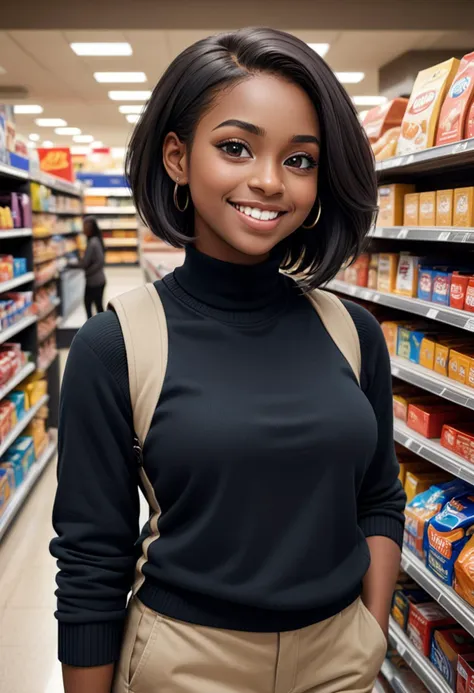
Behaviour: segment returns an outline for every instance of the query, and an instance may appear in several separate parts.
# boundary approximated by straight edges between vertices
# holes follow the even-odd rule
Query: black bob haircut
[[[300,228],[280,243],[284,249],[282,269],[293,274],[303,275],[306,288],[316,288],[334,277],[345,263],[359,254],[366,236],[374,221],[377,202],[377,186],[373,156],[351,100],[327,64],[301,40],[284,32],[267,28],[249,28],[212,36],[190,46],[173,61],[159,81],[131,139],[126,159],[126,169],[137,209],[144,222],[158,237],[175,247],[183,247],[193,240],[193,204],[184,214],[178,211],[173,202],[174,182],[164,168],[162,150],[165,136],[172,131],[191,148],[194,133],[200,118],[212,105],[213,99],[220,90],[258,73],[277,75],[301,87],[309,97],[318,114],[321,130],[321,150],[319,170],[318,197],[323,209],[318,225],[311,229]],[[307,222],[314,220],[318,207],[317,202]]]

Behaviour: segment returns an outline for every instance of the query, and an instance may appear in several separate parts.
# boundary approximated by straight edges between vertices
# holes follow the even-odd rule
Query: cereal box
[[[453,222],[453,207],[454,189],[448,189],[446,190],[440,190],[436,192],[436,226],[452,226]]]
[[[456,623],[454,619],[448,615],[440,605],[436,603],[429,602],[424,604],[411,604],[408,625],[408,634],[410,639],[418,650],[428,657],[430,656],[432,638],[435,630],[455,625]]]
[[[452,82],[459,65],[459,61],[453,58],[444,62],[422,71],[418,74],[402,124],[401,134],[398,142],[397,155],[407,154],[433,146],[435,140],[441,106],[444,100],[447,91]]]
[[[449,90],[441,110],[438,129],[437,133],[436,144],[441,145],[452,143],[463,139],[468,112],[474,97],[474,52],[465,56],[461,61],[458,72]]]
[[[430,656],[431,661],[452,689],[455,689],[457,678],[457,663],[459,655],[474,653],[474,639],[465,630],[459,627],[435,631],[432,643],[431,655]]]
[[[474,693],[474,654],[469,654],[465,655],[460,655],[458,659],[457,672],[457,682],[456,693]]]

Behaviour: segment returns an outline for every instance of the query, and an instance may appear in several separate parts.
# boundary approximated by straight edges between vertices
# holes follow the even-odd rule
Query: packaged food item
[[[377,222],[377,226],[382,227],[399,226],[403,224],[404,208],[404,199],[405,195],[414,192],[416,186],[403,184],[382,185],[378,190],[379,206],[379,212]]]
[[[378,264],[379,258],[378,254],[371,254],[369,263],[368,280],[368,288],[376,290],[377,289],[378,275]]]
[[[445,98],[446,93],[459,67],[459,61],[453,58],[442,63],[421,71],[417,76],[402,124],[402,129],[397,148],[397,154],[402,155],[425,149],[432,146],[435,140],[441,106]]]
[[[458,437],[459,435],[464,436],[465,434],[474,433],[474,426],[466,423],[459,424],[452,424],[443,426],[440,443],[444,447],[452,452],[456,453],[458,448],[457,443]]]
[[[418,276],[419,258],[411,255],[408,253],[400,253],[396,281],[395,292],[401,295],[412,297],[417,296],[418,282]]]
[[[431,302],[437,303],[448,306],[450,300],[450,296],[451,272],[439,269],[435,269],[433,272],[433,288]]]
[[[461,62],[457,73],[447,95],[441,110],[436,141],[437,145],[449,144],[463,139],[469,110],[474,98],[474,52],[464,56]]]
[[[464,459],[474,464],[474,436],[468,425],[465,425],[457,434],[455,444],[454,452]]]
[[[474,227],[474,187],[467,187],[465,188],[459,188],[454,190],[453,217],[453,223],[455,227]]]
[[[366,287],[368,282],[368,276],[370,256],[367,254],[361,254],[345,271],[345,281],[351,284],[363,287]]]
[[[409,404],[407,422],[408,427],[425,437],[431,439],[441,438],[442,427],[446,424],[449,424],[457,420],[460,416],[458,408],[446,402],[424,404],[422,403],[414,404]]]
[[[393,412],[394,418],[398,419],[406,423],[408,418],[408,411],[410,404],[416,403],[433,402],[432,398],[428,395],[422,395],[418,393],[412,394],[401,392],[399,393],[394,393],[393,398]]]
[[[456,693],[474,693],[474,654],[466,654],[464,655],[459,655],[457,667],[457,682]]]
[[[406,194],[404,200],[404,215],[403,226],[419,226],[419,215],[420,197],[419,193]]]
[[[435,667],[441,674],[451,688],[455,690],[457,679],[457,668],[458,656],[464,654],[474,654],[474,639],[462,628],[458,626],[457,628],[451,628],[443,630],[436,630],[433,637],[430,658]]]
[[[434,269],[425,267],[420,267],[418,275],[418,287],[417,296],[422,300],[431,301],[433,292],[433,285]]]
[[[405,631],[407,630],[410,608],[412,604],[426,603],[429,599],[427,593],[417,585],[414,583],[408,586],[403,586],[403,588],[395,590],[393,597],[392,604],[391,615],[401,628]]]
[[[13,490],[10,485],[10,483],[8,471],[0,466],[0,517],[2,516],[9,502]]]
[[[466,295],[465,299],[464,310],[470,312],[474,312],[474,276],[469,279],[468,285],[466,291]]]
[[[436,192],[424,192],[420,193],[419,202],[419,226],[426,227],[433,227],[436,223]]]
[[[381,326],[387,346],[390,355],[395,356],[397,352],[398,331],[399,325],[398,323],[391,321],[384,321]]]
[[[379,253],[378,266],[377,291],[392,293],[395,289],[398,265],[398,253]]]
[[[469,284],[469,280],[474,277],[471,275],[466,273],[462,273],[458,271],[454,271],[451,276],[450,295],[450,306],[454,308],[462,310],[464,308],[467,290]]]
[[[434,370],[435,360],[435,356],[436,344],[437,336],[425,336],[422,341],[420,350],[419,365],[424,367],[430,370]]]
[[[474,137],[474,101],[470,108],[467,118],[464,136],[467,140]]]
[[[471,358],[469,364],[468,375],[466,384],[470,387],[474,387],[474,358]]]
[[[474,537],[471,537],[462,550],[454,566],[455,573],[454,586],[455,591],[470,605],[474,607]]]
[[[397,453],[397,457],[399,464],[400,471],[399,474],[399,479],[404,487],[405,485],[407,473],[425,473],[433,471],[433,465],[421,458],[407,451],[408,454],[401,454]]]
[[[416,495],[408,504],[405,510],[406,519],[404,537],[405,546],[413,553],[424,562],[426,558],[427,540],[427,530],[429,522],[441,511],[449,500],[468,491],[470,485],[459,479],[455,479],[433,485],[427,490]]]
[[[376,144],[379,145],[384,142],[383,146],[378,146],[374,145],[373,148],[376,161],[383,161],[395,156],[399,136],[401,131],[401,127],[396,127],[387,132]]]
[[[441,484],[450,480],[449,474],[448,474],[443,470],[434,468],[434,469],[428,472],[419,472],[417,473],[409,471],[406,474],[404,489],[407,496],[407,504],[411,503],[417,496],[429,490],[434,484]]]
[[[408,634],[410,639],[418,650],[426,656],[430,657],[432,639],[434,631],[456,625],[455,620],[447,614],[445,610],[438,604],[433,602],[410,605],[410,611],[408,623]]]
[[[449,227],[453,225],[453,211],[454,189],[449,189],[447,190],[440,190],[436,192],[436,226],[445,226]]]
[[[431,521],[428,527],[427,538],[427,566],[445,584],[452,585],[454,574],[454,565],[464,547],[471,537],[474,531],[474,496],[466,494],[451,499],[445,506]]]
[[[397,126],[400,126],[409,100],[405,98],[396,98],[380,106],[370,109],[363,120],[363,126],[371,143],[377,142],[387,131]]]
[[[473,354],[466,354],[452,348],[449,355],[448,374],[449,378],[463,384],[467,384],[467,381],[470,363]]]

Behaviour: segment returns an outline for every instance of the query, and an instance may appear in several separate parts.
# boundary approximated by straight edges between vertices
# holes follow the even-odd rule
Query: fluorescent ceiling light
[[[138,122],[138,121],[140,118],[140,114],[130,114],[125,116],[128,122],[133,124]]]
[[[76,135],[76,136],[81,134],[81,132],[80,128],[74,127],[59,127],[55,129],[55,133],[59,135]]]
[[[95,72],[94,75],[95,80],[100,83],[142,83],[147,81],[147,75],[143,72]]]
[[[129,91],[109,91],[108,95],[111,100],[118,101],[147,101],[151,96],[151,91],[139,91],[131,90]]]
[[[145,107],[144,105],[122,105],[120,106],[119,107],[119,112],[123,114],[141,114]]]
[[[40,140],[40,135],[35,133],[31,133],[29,136],[29,139],[34,142],[36,142]]]
[[[308,43],[308,46],[322,57],[325,57],[330,47],[330,44],[326,43]]]
[[[84,146],[76,146],[78,145],[70,147],[71,154],[76,155],[86,155],[90,153],[90,147]]]
[[[80,43],[76,42],[70,44],[73,51],[80,56],[129,56],[133,54],[132,46],[126,42],[98,42]]]
[[[335,74],[338,80],[343,84],[355,84],[359,83],[364,80],[365,76],[365,72],[336,72]]]
[[[91,135],[85,135],[79,134],[73,136],[73,141],[77,143],[90,143],[94,141],[94,137]]]
[[[14,114],[41,114],[43,111],[43,107],[39,105],[19,104],[21,105],[14,105]]]
[[[102,141],[93,141],[91,144],[91,148],[94,149],[101,149],[105,146],[104,145]]]
[[[353,99],[353,103],[358,106],[365,106],[372,107],[381,105],[387,102],[387,98],[382,96],[354,96]]]
[[[42,142],[42,147],[45,148],[52,148],[54,145],[52,141],[46,140]]]
[[[124,147],[112,147],[111,150],[111,154],[113,158],[122,158],[124,157],[126,152],[126,148]]]
[[[65,120],[58,118],[39,118],[34,121],[40,127],[63,127],[67,126],[67,122]]]

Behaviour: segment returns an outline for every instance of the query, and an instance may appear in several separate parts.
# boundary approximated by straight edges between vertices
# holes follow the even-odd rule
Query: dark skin
[[[190,192],[194,209],[196,247],[202,252],[220,260],[240,264],[254,264],[264,261],[275,246],[302,225],[313,222],[317,213],[318,167],[321,134],[317,114],[307,94],[297,86],[278,77],[263,74],[254,76],[218,94],[212,107],[199,121],[191,150],[172,132],[167,135],[163,148],[163,161],[170,178],[186,189],[179,191],[180,204],[184,204],[185,194]],[[372,562],[364,580],[363,600],[387,636],[392,592],[398,575],[401,551],[393,541],[384,537],[370,537],[368,541]],[[114,671],[113,665],[87,669],[63,666],[65,693],[110,693]],[[280,215],[276,220],[251,218],[237,209],[234,205]]]

